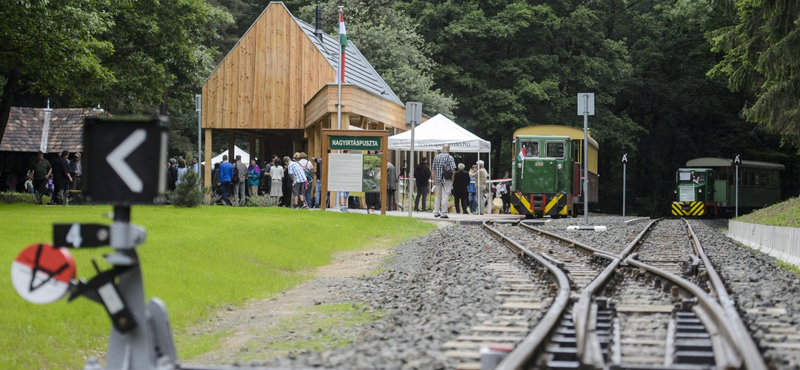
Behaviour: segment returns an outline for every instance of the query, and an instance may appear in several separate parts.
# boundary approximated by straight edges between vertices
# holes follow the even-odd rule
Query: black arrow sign
[[[83,178],[85,199],[90,202],[99,203],[110,203],[116,205],[150,204],[163,202],[166,189],[166,159],[168,132],[168,121],[166,117],[141,118],[137,117],[115,117],[109,118],[91,117],[86,119],[84,134]]]
[[[76,223],[72,224],[53,224],[53,242],[55,246],[60,247],[76,248],[99,247],[109,245],[109,227],[101,224],[85,224]]]

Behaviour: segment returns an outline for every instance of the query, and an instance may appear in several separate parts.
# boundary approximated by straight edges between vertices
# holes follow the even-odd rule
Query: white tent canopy
[[[240,155],[242,159],[242,163],[249,165],[250,161],[250,158],[249,154],[237,146],[234,146],[234,159],[236,155]],[[228,150],[225,151],[211,159],[212,164],[218,163],[223,161],[223,156],[228,155]],[[201,163],[205,166],[205,161]],[[231,158],[229,155],[228,157],[229,161]]]
[[[488,140],[484,140],[473,134],[441,114],[437,115],[415,128],[414,145],[415,151],[440,151],[443,145],[450,144],[450,152],[489,153],[491,149],[491,144]],[[392,136],[388,137],[388,146],[389,150],[402,150],[406,151],[411,150],[411,130]]]

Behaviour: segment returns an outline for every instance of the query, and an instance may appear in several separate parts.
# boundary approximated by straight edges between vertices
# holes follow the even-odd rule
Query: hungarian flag
[[[526,153],[525,151],[525,147],[523,146],[522,146],[517,158],[518,161],[522,161],[525,157]]]
[[[343,13],[340,9],[339,33],[341,49],[340,68],[340,76],[336,76],[340,79],[340,82],[344,83],[345,79],[345,51],[347,44],[347,38],[344,20],[343,19]]]

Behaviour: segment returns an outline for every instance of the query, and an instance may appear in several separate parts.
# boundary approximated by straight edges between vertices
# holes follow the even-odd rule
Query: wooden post
[[[205,129],[205,143],[204,154],[206,165],[205,165],[203,182],[205,187],[212,186],[211,172],[214,166],[214,163],[212,163],[212,129]]]
[[[234,158],[235,154],[235,131],[230,129],[228,131],[228,159]]]
[[[249,147],[248,151],[250,154],[250,159],[254,159],[258,156],[257,151],[255,145],[255,136],[253,135],[248,135],[249,137]],[[245,164],[248,166],[251,164],[247,163]]]

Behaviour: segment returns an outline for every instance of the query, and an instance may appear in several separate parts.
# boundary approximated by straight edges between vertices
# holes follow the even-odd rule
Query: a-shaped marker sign
[[[166,184],[166,163],[168,131],[166,117],[141,118],[135,117],[119,117],[107,118],[91,117],[86,119],[84,131],[84,144],[85,152],[83,158],[84,180],[84,197],[87,201],[95,203],[110,203],[116,205],[149,204],[161,203],[165,200]]]
[[[40,304],[52,303],[62,298],[67,292],[70,286],[70,281],[75,278],[76,274],[75,262],[67,249],[63,248],[56,248],[48,244],[35,244],[24,249],[13,262],[11,272],[12,284],[21,297],[33,303]]]

